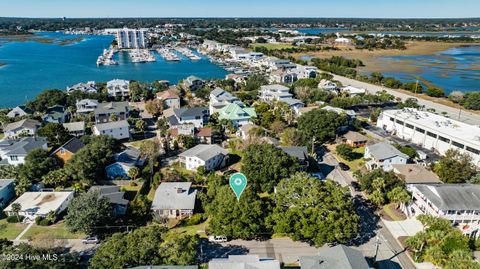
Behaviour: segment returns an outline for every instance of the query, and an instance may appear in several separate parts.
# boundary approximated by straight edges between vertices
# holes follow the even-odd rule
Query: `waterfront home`
[[[343,135],[343,142],[352,147],[362,147],[366,145],[368,141],[368,138],[360,133],[352,131],[348,131],[347,133]]]
[[[219,121],[224,119],[232,122],[235,129],[249,123],[251,123],[251,119],[257,117],[257,115],[254,108],[247,107],[242,104],[242,105],[235,103],[231,103],[219,110]]]
[[[208,266],[209,269],[222,269],[243,268],[268,269],[280,269],[280,262],[277,260],[269,258],[262,259],[257,255],[229,255],[228,258],[215,258],[209,261]]]
[[[271,73],[269,79],[271,83],[280,83],[291,84],[295,82],[299,79],[298,75],[295,71],[286,69],[280,69],[282,70],[278,70]]]
[[[231,80],[235,81],[236,84],[244,84],[246,82],[247,76],[242,74],[227,74],[225,77],[226,80]]]
[[[78,138],[74,137],[52,152],[51,155],[62,161],[64,163],[68,161],[79,151],[85,146],[83,142],[78,139]]]
[[[129,123],[125,120],[121,120],[119,121],[110,122],[104,123],[100,123],[96,124],[92,127],[94,136],[95,135],[107,135],[119,140],[125,139],[129,139],[130,137],[130,128]]]
[[[31,136],[35,135],[37,131],[40,127],[41,123],[35,120],[29,119],[24,119],[19,121],[11,123],[6,125],[3,130],[6,138],[16,138],[24,136]]]
[[[329,91],[336,91],[338,87],[337,84],[329,80],[323,79],[319,81],[318,87],[319,89],[323,89]]]
[[[128,116],[129,110],[129,106],[128,102],[108,102],[104,103],[100,103],[97,108],[93,111],[95,118],[95,123],[105,123],[110,121],[121,120],[126,120]]]
[[[25,106],[23,105],[21,105],[14,108],[6,114],[8,118],[13,118],[26,116],[34,114],[33,113],[33,111]]]
[[[0,165],[17,165],[25,163],[25,157],[32,151],[36,149],[42,149],[47,150],[47,139],[43,137],[25,137],[20,139],[6,139],[0,140],[0,156],[1,158]]]
[[[98,194],[98,199],[106,199],[110,204],[113,209],[115,216],[122,216],[126,214],[129,202],[130,201],[124,198],[125,192],[121,191],[119,186],[93,186],[89,189],[88,193],[97,192]]]
[[[184,87],[189,90],[191,91],[195,91],[200,89],[204,87],[205,86],[205,82],[201,79],[195,76],[188,76],[183,82]]]
[[[309,165],[309,157],[307,147],[303,146],[299,147],[291,146],[293,147],[277,147],[281,150],[290,156],[298,160],[298,162],[303,169],[306,169]]]
[[[398,137],[409,141],[426,149],[434,150],[443,155],[450,149],[457,150],[472,157],[472,162],[478,167],[480,167],[480,127],[472,125],[429,112],[416,110],[411,108],[406,108],[399,110],[387,110],[382,112],[377,122],[377,126]]]
[[[24,193],[7,207],[4,210],[7,216],[16,216],[17,214],[13,209],[12,204],[20,204],[20,210],[18,213],[18,215],[23,216],[29,221],[34,221],[36,217],[46,217],[50,212],[54,212],[57,216],[66,209],[74,197],[74,191],[62,191],[58,192],[26,192]]]
[[[142,155],[140,151],[132,147],[128,147],[123,151],[114,155],[115,163],[112,164],[106,167],[106,174],[108,179],[112,180],[118,178],[131,178],[128,174],[129,170],[135,167],[140,168],[144,166],[146,162],[146,158]]]
[[[200,128],[204,126],[204,125],[208,123],[209,111],[207,107],[192,107],[188,108],[171,109],[171,115],[166,116],[170,127],[174,127],[175,128],[181,125],[192,124],[196,128]]]
[[[373,269],[369,265],[365,257],[360,251],[340,244],[335,246],[331,247],[322,248],[319,252],[319,256],[301,256],[299,260],[300,265],[302,269],[331,269],[335,268],[342,269]]]
[[[333,41],[336,43],[340,45],[347,45],[351,43],[351,40],[347,38],[340,37],[338,38],[337,38]]]
[[[347,96],[352,97],[360,95],[364,95],[366,92],[366,90],[362,88],[358,88],[351,86],[345,86],[347,87],[342,87],[340,90],[341,92],[346,94]]]
[[[97,100],[91,99],[83,99],[81,100],[77,100],[76,103],[76,113],[81,114],[88,114],[92,112],[99,106],[99,102]]]
[[[127,80],[115,79],[114,80],[108,81],[106,86],[109,98],[110,97],[128,97],[130,93],[130,89],[129,84],[130,86],[130,81]]]
[[[185,151],[179,155],[179,159],[182,164],[186,169],[191,171],[195,171],[201,166],[205,167],[205,171],[210,171],[218,169],[223,167],[226,163],[228,155],[227,151],[218,145],[215,144],[211,145],[206,145],[202,144],[194,147]]]
[[[409,184],[441,184],[442,182],[437,175],[433,172],[429,170],[424,166],[419,164],[395,164],[391,166],[393,167],[393,172],[399,176],[403,180],[407,186],[407,189]]]
[[[2,209],[6,206],[7,206],[11,199],[15,196],[14,181],[13,179],[0,179],[0,209]]]
[[[192,182],[162,182],[156,190],[152,203],[151,210],[163,218],[173,219],[178,218],[186,218],[192,216],[194,212],[197,191],[191,188]]]
[[[275,100],[280,100],[290,98],[294,97],[292,96],[294,95],[290,93],[290,89],[287,87],[283,85],[277,84],[273,84],[271,85],[267,85],[261,86],[259,94],[259,99],[264,102],[271,103]]]
[[[228,105],[234,103],[241,105],[243,105],[239,98],[228,92],[222,89],[217,87],[210,93],[209,98],[209,108],[210,114],[212,114],[218,112],[223,108]]]
[[[370,170],[381,168],[385,171],[390,171],[394,169],[392,165],[397,164],[406,164],[409,159],[407,155],[401,152],[393,146],[385,142],[381,142],[373,145],[367,146],[365,149],[364,157],[366,162],[365,163],[366,167]]]
[[[71,136],[80,137],[86,134],[86,129],[84,120],[79,122],[63,123],[63,126],[66,130]]]
[[[75,91],[79,91],[85,93],[97,93],[98,89],[94,81],[89,81],[85,83],[78,83],[74,85],[70,86],[66,88],[67,93],[71,93]]]
[[[156,98],[159,100],[163,101],[164,109],[170,109],[168,108],[176,109],[180,108],[180,97],[175,93],[173,89],[170,89],[165,91],[156,93]]]
[[[44,123],[65,123],[68,117],[68,113],[65,107],[61,105],[56,105],[51,107],[47,108],[46,112],[43,116],[42,118]]]
[[[298,74],[298,79],[316,78],[317,76],[317,71],[318,71],[317,67],[312,66],[308,66],[298,65],[297,66],[293,71],[294,73]]]
[[[411,184],[408,189],[412,194],[412,202],[402,208],[405,214],[410,217],[424,214],[442,218],[449,220],[453,225],[458,227],[464,234],[479,237],[478,231],[480,227],[480,185],[472,184]]]

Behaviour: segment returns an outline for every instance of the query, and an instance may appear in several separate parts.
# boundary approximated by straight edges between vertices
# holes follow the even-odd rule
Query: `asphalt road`
[[[421,95],[411,96],[388,88],[359,81],[336,75],[332,74],[335,80],[339,81],[345,86],[349,85],[354,87],[367,89],[366,90],[371,93],[374,93],[382,91],[385,91],[394,96],[403,100],[407,99],[412,97],[417,99],[419,105],[425,106],[425,108],[433,108],[437,113],[446,112],[450,118],[474,125],[480,125],[480,115],[448,106],[423,99]]]
[[[414,269],[416,268],[404,251],[404,250],[384,225],[381,219],[375,214],[375,210],[366,200],[362,193],[354,190],[351,182],[356,181],[351,172],[341,170],[338,166],[338,161],[332,153],[326,152],[323,156],[322,162],[318,163],[326,177],[339,183],[340,185],[349,187],[354,201],[357,213],[360,217],[360,237],[351,242],[351,246],[361,250],[364,255],[368,257],[374,257],[376,252],[376,245],[379,244],[376,260],[380,269],[396,269],[400,268],[409,269]]]

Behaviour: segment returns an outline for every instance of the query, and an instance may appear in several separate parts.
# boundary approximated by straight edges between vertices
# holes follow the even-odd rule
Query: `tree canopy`
[[[476,173],[476,166],[472,163],[472,159],[468,154],[463,154],[457,150],[449,149],[445,154],[434,166],[433,169],[434,171],[444,183],[463,183],[472,178]]]
[[[316,109],[302,115],[298,120],[298,130],[302,133],[304,138],[310,140],[315,137],[315,143],[324,143],[331,140],[335,139],[337,129],[342,126],[347,125],[347,115],[343,114],[338,114],[334,112],[320,109]]]

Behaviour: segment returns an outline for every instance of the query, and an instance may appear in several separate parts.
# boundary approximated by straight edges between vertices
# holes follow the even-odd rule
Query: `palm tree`
[[[133,179],[134,180],[136,180],[136,178],[139,174],[139,169],[137,167],[133,167],[129,169],[128,172],[129,177]]]
[[[16,214],[17,218],[17,221],[20,222],[19,213],[21,210],[21,204],[17,203],[13,203],[12,206],[12,211]]]

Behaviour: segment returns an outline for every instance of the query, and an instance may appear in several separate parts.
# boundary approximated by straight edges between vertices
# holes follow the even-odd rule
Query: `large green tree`
[[[100,198],[98,191],[92,191],[81,195],[73,199],[68,208],[67,214],[65,217],[65,223],[70,231],[75,232],[82,232],[86,234],[92,234],[97,231],[101,231],[100,227],[102,227],[112,223],[113,215],[113,209],[108,200],[104,197]]]
[[[198,242],[198,238],[193,235],[169,233],[165,228],[157,226],[149,226],[140,228],[130,233],[119,233],[115,234],[104,242],[97,250],[90,263],[90,268],[127,268],[145,265],[190,265],[196,263],[196,253]]]
[[[299,169],[298,160],[272,145],[266,144],[258,145],[254,144],[248,146],[245,152],[243,160],[242,172],[245,174],[249,181],[249,184],[254,187],[257,192],[272,192],[274,187],[280,180],[280,179],[288,177]]]
[[[38,135],[41,136],[46,137],[50,145],[61,145],[68,141],[71,137],[68,132],[63,126],[62,124],[56,123],[47,123],[45,126],[41,127],[38,131]]]
[[[433,167],[434,172],[438,175],[441,180],[446,183],[463,183],[472,178],[476,173],[476,166],[472,163],[472,159],[468,154],[463,154],[457,150],[449,149],[445,154]]]
[[[295,240],[304,240],[312,242],[317,246],[321,246],[326,243],[344,243],[357,235],[359,228],[359,218],[355,211],[351,197],[347,189],[342,188],[332,181],[322,181],[312,178],[307,174],[302,172],[294,175],[290,178],[284,179],[278,184],[275,199],[276,204],[270,217],[269,222],[275,233],[285,233]]]
[[[342,126],[347,125],[347,115],[343,114],[338,114],[334,112],[320,109],[315,109],[301,116],[298,120],[298,130],[303,134],[304,138],[310,142],[314,138],[316,143],[323,143],[335,139],[338,128]]]

